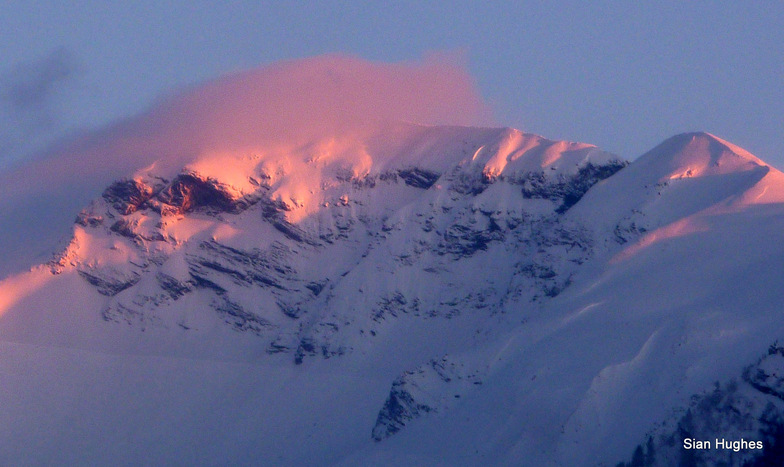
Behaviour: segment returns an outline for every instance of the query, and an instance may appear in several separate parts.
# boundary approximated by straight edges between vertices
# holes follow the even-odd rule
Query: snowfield
[[[550,140],[511,129],[396,124],[357,134],[331,136],[300,145],[202,151],[185,160],[164,157],[79,189],[77,209],[49,217],[53,200],[69,188],[51,185],[38,196],[20,187],[36,172],[25,168],[2,176],[16,181],[2,192],[3,248],[9,259],[0,266],[0,427],[0,464],[183,465],[611,465],[633,461],[648,465],[741,463],[772,458],[784,444],[784,367],[777,341],[784,338],[783,286],[784,175],[737,146],[704,132],[676,135],[630,163],[590,145]],[[762,440],[764,451],[683,450],[683,437]]]

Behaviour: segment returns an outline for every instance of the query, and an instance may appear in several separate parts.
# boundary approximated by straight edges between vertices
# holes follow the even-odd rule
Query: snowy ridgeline
[[[404,317],[417,320],[448,319],[461,315],[481,320],[554,297],[567,287],[575,270],[593,255],[594,240],[583,226],[563,216],[594,184],[620,170],[625,164],[589,147],[578,146],[576,157],[565,148],[574,161],[559,161],[538,172],[492,172],[487,164],[470,164],[462,159],[443,173],[424,168],[408,167],[357,176],[341,170],[308,200],[284,199],[279,195],[291,182],[286,174],[251,171],[248,186],[238,189],[214,177],[188,170],[170,179],[149,172],[115,183],[77,217],[73,239],[63,253],[50,265],[54,274],[76,273],[102,295],[100,315],[106,321],[147,328],[179,329],[198,334],[221,322],[233,330],[255,334],[271,354],[292,354],[296,364],[313,355],[327,358],[365,347],[385,332],[386,322]],[[535,155],[561,143],[539,141],[528,151]],[[476,142],[460,153],[472,154],[472,162],[485,146]],[[478,267],[489,274],[476,274]]]
[[[103,194],[78,214],[68,246],[47,265],[0,281],[0,339],[35,346],[37,354],[50,346],[136,358],[140,375],[159,357],[212,362],[205,371],[223,373],[243,387],[250,381],[231,365],[264,364],[271,380],[252,381],[281,391],[248,389],[247,397],[274,411],[274,430],[265,419],[233,415],[222,422],[265,434],[265,442],[247,436],[236,442],[248,452],[273,452],[280,463],[393,464],[402,451],[412,463],[497,464],[594,464],[667,465],[673,462],[757,462],[777,456],[781,426],[778,374],[784,374],[779,346],[752,367],[755,349],[784,335],[774,304],[781,298],[769,262],[782,250],[770,235],[784,220],[777,208],[784,192],[781,174],[737,147],[707,134],[677,135],[630,165],[589,145],[551,141],[507,129],[407,128],[395,143],[349,144],[332,153],[317,144],[287,158],[257,154],[197,160],[176,170],[148,167],[105,188]],[[756,439],[766,444],[762,451],[683,451],[681,439]],[[342,394],[340,407],[324,401],[310,415],[294,408],[313,394]],[[220,383],[205,380],[205,392],[174,404],[193,406],[212,399]],[[194,456],[221,460],[227,432],[214,445],[197,447]],[[0,449],[28,459],[46,460],[47,448],[34,456],[6,443]],[[95,393],[88,391],[73,404],[93,414]],[[94,450],[92,461],[110,459],[113,449]],[[130,429],[144,431],[148,421],[135,419]],[[72,441],[67,435],[49,449],[61,449]],[[120,391],[133,407],[145,401]],[[53,409],[52,420],[70,416],[67,411]],[[340,433],[322,429],[322,423],[344,427]],[[161,447],[162,453],[183,445],[181,440]],[[15,406],[12,391],[1,400]],[[640,387],[651,378],[656,387]]]

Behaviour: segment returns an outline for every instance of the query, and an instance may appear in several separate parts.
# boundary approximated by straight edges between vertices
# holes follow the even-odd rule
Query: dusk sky
[[[433,55],[447,55],[464,66],[492,111],[494,123],[536,133],[549,138],[588,142],[632,160],[674,133],[705,130],[740,145],[779,168],[784,168],[784,9],[765,2],[669,2],[644,5],[638,2],[457,2],[211,2],[207,1],[129,2],[84,1],[77,3],[41,1],[5,2],[0,27],[3,60],[0,64],[0,162],[18,158],[73,130],[97,128],[150,107],[157,98],[216,77],[281,61],[334,53],[380,62],[419,61]]]

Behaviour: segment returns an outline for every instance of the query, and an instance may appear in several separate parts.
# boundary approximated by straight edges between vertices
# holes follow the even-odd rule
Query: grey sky
[[[71,54],[62,47],[54,50],[44,57],[18,63],[0,76],[0,152],[10,154],[23,153],[34,149],[42,143],[61,133],[65,124],[61,119],[62,109],[58,108],[59,101],[69,92],[68,86],[78,72],[78,65]]]
[[[66,78],[30,83],[26,89],[45,103],[57,98],[46,117],[59,123],[49,136],[71,129],[95,127],[146,108],[161,94],[226,73],[293,58],[339,52],[379,61],[414,60],[435,51],[462,52],[468,68],[494,112],[498,123],[555,138],[590,142],[628,158],[636,157],[670,135],[691,130],[705,130],[732,141],[777,166],[784,168],[784,9],[772,2],[539,2],[514,1],[485,4],[478,2],[212,2],[208,1],[112,2],[87,0],[77,3],[36,1],[6,2],[0,25],[0,41],[3,59],[0,70],[4,77],[22,64],[45,60],[58,50],[67,52],[81,72]]]

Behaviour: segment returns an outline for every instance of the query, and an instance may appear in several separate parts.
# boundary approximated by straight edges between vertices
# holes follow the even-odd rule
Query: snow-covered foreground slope
[[[110,185],[78,214],[69,243],[51,261],[0,281],[0,324],[3,422],[0,461],[11,463],[131,463],[324,465],[610,465],[631,460],[635,448],[651,439],[659,456],[646,452],[648,460],[666,465],[682,453],[660,447],[693,399],[744,375],[784,333],[779,267],[784,250],[777,238],[784,223],[784,175],[734,145],[706,133],[677,135],[628,165],[590,145],[552,141],[507,129],[399,125],[372,133],[319,140],[306,146],[200,153],[179,165],[162,160]],[[727,422],[748,439],[771,425]],[[772,390],[745,405],[756,415]],[[772,385],[769,378],[748,378],[750,388]],[[768,359],[765,368],[775,375],[778,360]],[[705,403],[700,412],[718,418]]]

